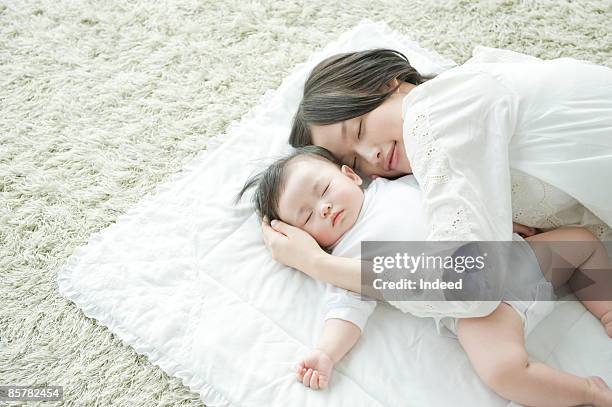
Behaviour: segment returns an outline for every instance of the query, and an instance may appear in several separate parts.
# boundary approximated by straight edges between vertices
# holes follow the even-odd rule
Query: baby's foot
[[[604,381],[599,377],[595,376],[591,376],[586,379],[589,385],[589,396],[590,403],[597,407],[612,407],[612,392]]]
[[[602,325],[603,325],[606,332],[611,339],[612,337],[612,310],[610,310],[603,315],[600,320]]]
[[[601,317],[601,321],[608,336],[612,338],[612,310],[610,310]]]

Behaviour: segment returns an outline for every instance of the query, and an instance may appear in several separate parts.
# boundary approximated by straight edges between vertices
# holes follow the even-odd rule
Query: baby
[[[247,181],[238,198],[255,185],[254,204],[260,216],[284,221],[309,233],[321,246],[336,256],[360,258],[360,241],[424,241],[427,235],[419,186],[411,175],[392,181],[381,178],[374,180],[364,192],[361,188],[362,180],[349,166],[339,164],[327,150],[314,146],[299,148],[288,156],[277,161],[261,173]],[[600,378],[582,378],[558,371],[539,363],[529,363],[522,338],[545,316],[547,312],[532,312],[537,302],[505,300],[486,312],[478,311],[479,318],[442,318],[444,312],[427,314],[418,308],[424,305],[416,301],[407,309],[418,316],[433,316],[458,337],[477,373],[485,383],[503,397],[524,404],[575,405],[579,404],[612,405],[612,393]],[[334,366],[356,343],[377,302],[362,300],[359,295],[331,286],[331,297],[322,334],[315,348],[295,366],[297,378],[307,387],[318,389],[328,387]],[[563,228],[529,237],[535,241],[586,241],[592,243],[589,250],[570,250],[564,254],[564,260],[585,270],[608,268],[606,248],[589,232],[581,228]],[[608,335],[612,336],[612,301],[585,301],[584,305],[603,323]],[[541,246],[534,250],[542,270],[552,270],[555,259]],[[555,275],[554,286],[560,286],[568,280],[572,285],[572,275],[561,278]],[[527,259],[535,256],[531,251],[522,256]],[[516,233],[513,239],[523,241]],[[515,267],[527,267],[528,262]]]

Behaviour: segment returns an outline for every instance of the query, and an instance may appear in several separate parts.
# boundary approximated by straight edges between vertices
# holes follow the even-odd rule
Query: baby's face
[[[347,166],[343,166],[341,170],[333,164],[310,156],[298,158],[288,164],[284,189],[279,198],[279,215],[281,220],[307,232],[324,248],[332,245],[347,231],[351,228],[357,219],[364,199],[364,193],[360,187],[362,179]]]

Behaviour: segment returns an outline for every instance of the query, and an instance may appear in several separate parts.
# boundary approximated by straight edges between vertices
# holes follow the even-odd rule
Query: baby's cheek
[[[326,228],[320,228],[316,231],[312,235],[319,244],[320,245],[324,247],[329,246],[335,242],[335,240],[336,240],[332,231]]]

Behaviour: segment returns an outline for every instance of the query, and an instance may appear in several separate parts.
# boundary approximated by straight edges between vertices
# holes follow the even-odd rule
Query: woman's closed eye
[[[359,128],[357,134],[357,140],[359,141],[361,137],[362,128],[362,124],[363,120],[360,120],[359,124]],[[354,170],[358,169],[357,168],[357,157],[356,155],[353,159],[353,161],[351,167]]]

